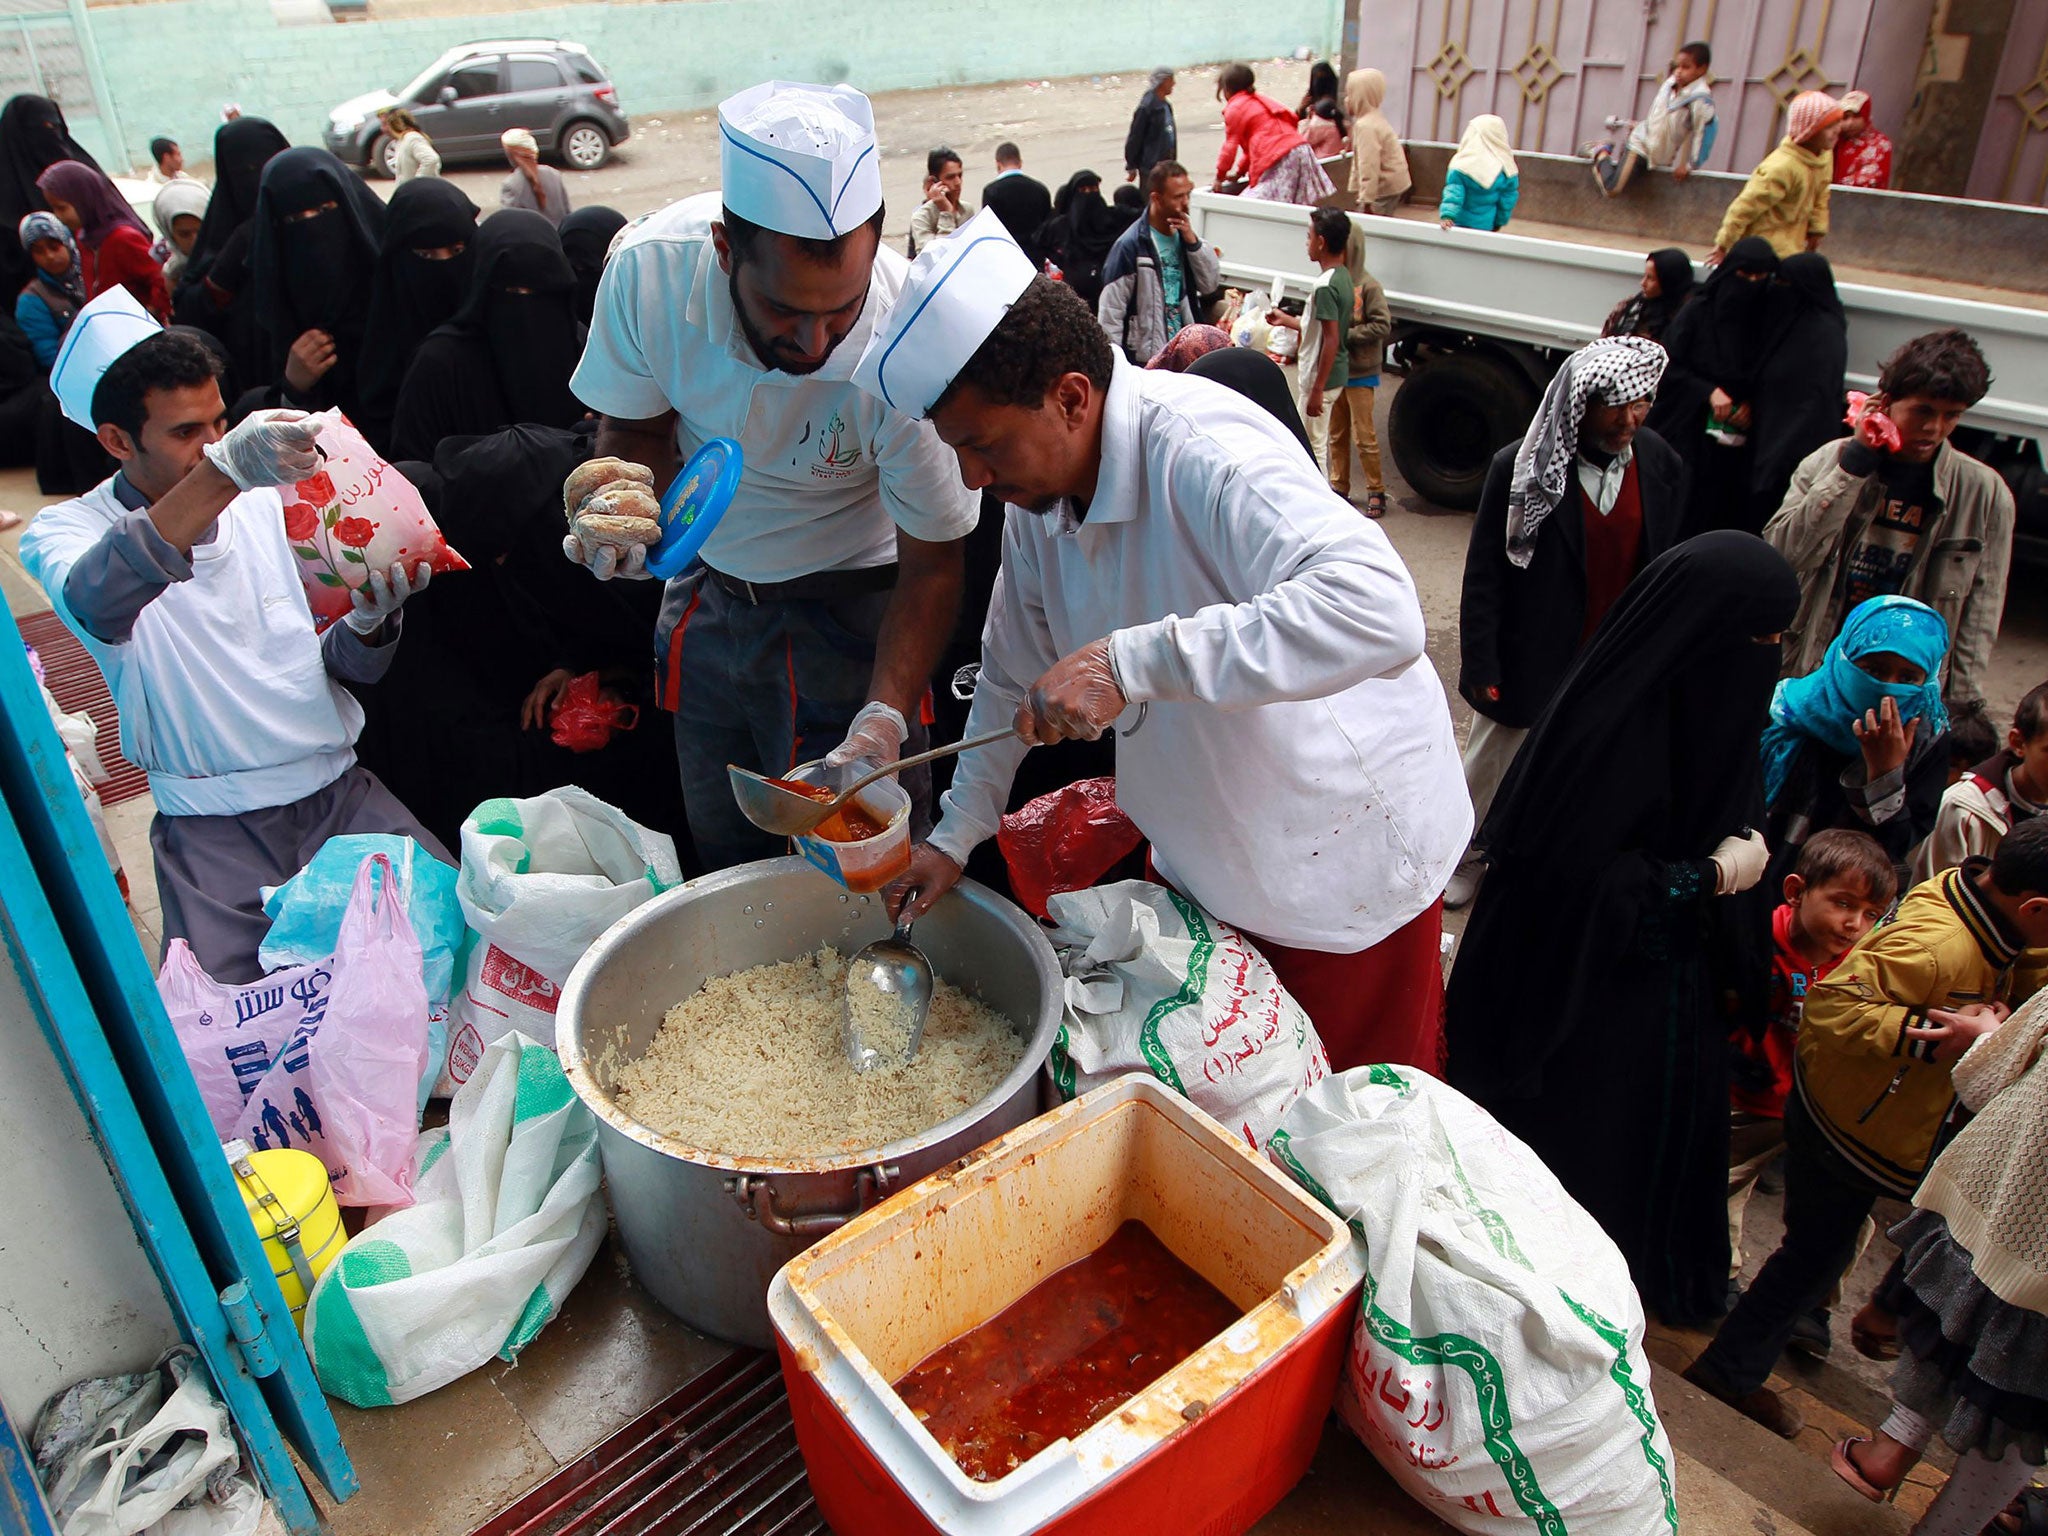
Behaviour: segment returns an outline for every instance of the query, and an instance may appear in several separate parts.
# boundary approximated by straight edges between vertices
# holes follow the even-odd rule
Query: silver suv
[[[501,158],[500,135],[511,128],[533,131],[543,155],[554,154],[566,168],[588,172],[604,164],[613,146],[627,139],[630,126],[607,74],[581,45],[557,40],[514,39],[471,43],[449,50],[399,92],[374,92],[342,103],[331,110],[323,134],[326,147],[347,163],[391,175],[395,145],[382,131],[376,113],[395,104],[406,108],[449,165]]]

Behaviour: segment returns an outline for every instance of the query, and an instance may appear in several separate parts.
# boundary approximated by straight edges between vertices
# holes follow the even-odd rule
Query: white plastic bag
[[[514,1031],[488,1045],[478,1069],[452,1100],[449,1127],[421,1138],[412,1207],[389,1215],[353,1238],[316,1284],[306,1313],[304,1339],[323,1389],[361,1408],[408,1402],[498,1358],[512,1361],[554,1315],[587,1269],[607,1230],[594,1116],[578,1102],[552,1050]]]
[[[1678,1529],[1671,1447],[1654,1409],[1641,1306],[1621,1252],[1530,1150],[1466,1097],[1415,1068],[1372,1065],[1331,1077],[1298,1098],[1270,1143],[1270,1155],[1351,1226],[1368,1251],[1361,1311],[1337,1396],[1338,1414],[1403,1488],[1468,1536],[1667,1536]]]
[[[528,799],[494,799],[480,804],[463,825],[457,895],[470,932],[461,986],[453,1006],[448,1061],[435,1092],[450,1095],[473,1073],[488,1043],[514,1028],[552,1047],[561,986],[588,946],[614,922],[683,878],[672,838],[646,828],[581,788],[570,786]]]
[[[1270,965],[1244,936],[1166,887],[1142,880],[1052,895],[1047,908],[1058,927],[1052,937],[1065,973],[1065,1015],[1048,1064],[1056,1085],[1067,1099],[1132,1071],[1149,1072],[1260,1150],[1298,1093],[1329,1075],[1328,1055],[1306,1013],[1281,985]]]
[[[343,1205],[406,1205],[418,1123],[418,1088],[428,1061],[428,1015],[420,946],[397,895],[388,858],[377,854],[361,864],[333,956],[323,964],[295,967],[242,987],[227,987],[208,978],[183,940],[173,940],[158,979],[160,993],[219,1136],[243,1138],[259,1149],[294,1147],[320,1155]]]
[[[241,1472],[239,1452],[227,1411],[212,1391],[191,1347],[179,1346],[150,1371],[83,1381],[54,1397],[38,1415],[31,1438],[37,1471],[61,1536],[251,1536],[261,1519],[264,1501],[251,1480]]]

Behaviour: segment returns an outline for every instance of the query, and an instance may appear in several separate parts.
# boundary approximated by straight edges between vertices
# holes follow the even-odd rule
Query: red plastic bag
[[[578,675],[569,684],[551,712],[549,719],[554,743],[578,754],[598,751],[608,745],[614,731],[631,731],[637,727],[638,708],[604,694],[597,672]]]
[[[1045,918],[1050,896],[1091,886],[1142,842],[1142,833],[1115,802],[1115,780],[1107,776],[1078,781],[1031,801],[1001,821],[997,838],[1017,901],[1036,917]]]

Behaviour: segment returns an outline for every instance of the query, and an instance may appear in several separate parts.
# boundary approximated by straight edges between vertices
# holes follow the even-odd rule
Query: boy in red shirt
[[[1741,1241],[1744,1212],[1759,1177],[1784,1149],[1783,1122],[1785,1100],[1792,1087],[1797,1028],[1806,995],[1889,910],[1898,893],[1898,873],[1883,848],[1865,832],[1831,828],[1809,838],[1783,887],[1784,902],[1772,914],[1773,953],[1769,995],[1760,1030],[1740,1023],[1731,1032],[1731,1163],[1728,1204],[1731,1257],[1729,1297],[1732,1308],[1743,1263]],[[1824,1319],[1803,1319],[1796,1343],[1817,1328],[1814,1346],[1824,1353],[1829,1333]]]

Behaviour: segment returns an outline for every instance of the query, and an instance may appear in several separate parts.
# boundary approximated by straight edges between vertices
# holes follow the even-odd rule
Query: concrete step
[[[1784,1440],[1691,1385],[1653,1354],[1653,1386],[1660,1416],[1675,1447],[1754,1502],[1776,1523],[1756,1526],[1712,1523],[1684,1527],[1709,1532],[1808,1530],[1815,1536],[1902,1536],[1933,1495],[1942,1474],[1925,1466],[1915,1469],[1896,1506],[1871,1504],[1843,1483],[1827,1464],[1828,1449],[1840,1435],[1866,1429],[1814,1399],[1799,1404],[1809,1415],[1808,1428],[1797,1443]]]

